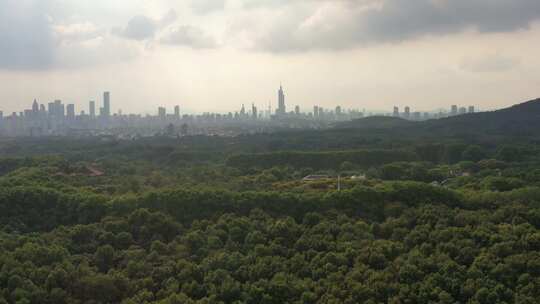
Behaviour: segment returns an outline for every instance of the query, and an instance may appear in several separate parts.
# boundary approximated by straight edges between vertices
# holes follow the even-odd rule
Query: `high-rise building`
[[[458,106],[456,105],[452,105],[451,108],[451,115],[454,116],[458,114]]]
[[[59,100],[55,100],[54,102],[50,103],[48,103],[48,116],[54,119],[63,119],[65,115],[65,108],[61,101]]]
[[[278,91],[278,108],[276,112],[277,115],[281,115],[282,116],[286,114],[285,95],[282,87],[280,84],[280,88]]]
[[[245,106],[243,103],[240,111],[240,114],[242,118],[244,117],[246,113]]]
[[[104,92],[103,97],[103,110],[101,114],[103,116],[107,118],[110,117],[111,113],[110,96],[110,92]]]
[[[408,106],[406,106],[404,110],[404,118],[409,119],[410,119],[410,107]]]
[[[174,115],[176,119],[180,119],[180,106],[178,105],[177,104],[174,108]]]
[[[75,105],[73,104],[68,104],[67,107],[67,119],[72,120],[76,119],[75,118]]]
[[[314,106],[313,115],[315,118],[319,117],[319,108],[318,106]]]
[[[295,114],[296,116],[300,116],[300,107],[301,106],[297,105],[295,107]]]
[[[399,107],[395,106],[394,105],[393,112],[393,116],[395,117],[399,117]]]
[[[48,103],[48,112],[49,116],[54,116],[55,113],[54,112],[55,104],[53,103]]]
[[[475,113],[475,107],[473,106],[469,106],[468,109],[468,113]]]
[[[38,104],[36,99],[34,99],[32,106],[32,112],[36,113],[39,112],[39,104]]]
[[[459,110],[459,114],[462,115],[467,113],[467,108],[464,107],[460,107]]]
[[[252,103],[252,117],[253,119],[257,119],[258,117],[258,110],[256,106],[255,107],[254,103]]]
[[[337,106],[335,110],[336,117],[337,116],[341,116],[342,112],[342,110],[341,106]]]
[[[89,116],[93,119],[95,118],[96,114],[96,112],[95,101],[89,101]]]
[[[166,118],[166,108],[164,107],[159,107],[158,110],[158,115],[161,120],[165,120]]]
[[[325,114],[324,116],[324,111],[323,107],[319,107],[318,110],[319,110],[318,117],[320,118],[324,118]]]

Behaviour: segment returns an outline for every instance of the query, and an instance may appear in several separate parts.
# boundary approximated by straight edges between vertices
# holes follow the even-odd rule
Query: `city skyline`
[[[233,113],[250,115],[259,113],[268,119],[271,116],[281,117],[290,114],[299,114],[312,113],[316,116],[319,111],[336,112],[356,111],[364,114],[368,113],[371,115],[391,115],[408,119],[415,113],[437,113],[455,115],[469,113],[475,113],[481,109],[473,105],[458,105],[454,104],[448,109],[441,108],[428,110],[418,109],[411,111],[411,107],[407,105],[403,107],[403,112],[400,112],[400,105],[394,105],[392,110],[375,110],[362,108],[344,109],[339,104],[334,107],[326,108],[319,105],[313,105],[312,111],[309,107],[303,107],[297,104],[291,105],[288,111],[287,108],[285,92],[282,84],[280,84],[277,95],[277,99],[275,103],[269,102],[267,110],[255,102],[251,103],[251,110],[247,111],[244,103],[242,103],[241,108],[223,112],[213,111],[193,112],[185,111],[181,114],[193,115],[209,113],[214,114],[224,114]],[[34,98],[31,108],[32,112],[38,112],[41,105],[41,111],[45,111],[45,106],[48,105],[47,112],[52,113],[60,111],[51,107],[63,106],[60,112],[65,113],[65,107],[71,107],[72,115],[79,116],[87,115],[91,118],[102,117],[107,117],[124,114],[128,115],[165,116],[171,114],[181,117],[180,112],[181,106],[177,104],[170,107],[160,105],[156,109],[141,113],[126,111],[120,108],[115,109],[111,104],[111,95],[110,91],[104,91],[101,105],[94,100],[88,100],[88,106],[77,107],[77,103],[71,102],[65,102],[61,99],[56,99],[52,102],[46,103],[47,102],[40,103],[38,99]],[[0,108],[0,112],[4,116],[17,116],[24,115],[30,109],[20,109],[17,111],[8,112]]]
[[[538,97],[540,84],[540,59],[535,55],[540,42],[540,2],[531,0],[501,1],[443,1],[419,0],[411,3],[395,0],[344,1],[340,0],[258,1],[234,0],[195,1],[141,0],[99,0],[90,2],[54,0],[0,1],[0,37],[4,37],[0,51],[0,80],[4,85],[0,93],[0,104],[5,112],[17,111],[21,104],[38,96],[44,103],[60,98],[81,107],[97,97],[94,93],[105,89],[115,93],[117,108],[130,109],[137,113],[153,113],[158,106],[172,107],[179,102],[189,112],[227,112],[244,102],[247,106],[255,101],[261,109],[273,98],[276,84],[283,82],[289,88],[287,96],[304,109],[316,104],[329,108],[339,103],[343,108],[390,109],[396,104],[403,107],[410,103],[423,110],[446,108],[448,104],[474,104],[483,109],[502,108],[521,101]],[[497,18],[488,18],[491,12],[497,12]]]

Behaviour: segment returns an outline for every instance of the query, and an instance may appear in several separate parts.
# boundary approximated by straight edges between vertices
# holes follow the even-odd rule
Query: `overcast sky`
[[[242,103],[267,108],[270,101],[275,108],[278,84],[283,83],[289,108],[299,105],[306,111],[317,105],[333,107],[339,104],[345,108],[391,110],[392,106],[411,106],[413,110],[432,110],[456,104],[465,105],[474,104],[483,109],[499,108],[540,96],[540,0],[91,0],[0,0],[0,109],[7,113],[28,108],[35,97],[43,104],[57,99],[76,104],[78,110],[87,110],[88,100],[96,100],[100,106],[103,90],[111,91],[113,111],[122,109],[124,113],[154,113],[161,104],[170,109],[178,103],[184,111],[195,112],[211,111],[226,112],[239,110]]]

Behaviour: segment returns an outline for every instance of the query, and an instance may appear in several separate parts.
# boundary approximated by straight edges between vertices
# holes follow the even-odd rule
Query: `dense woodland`
[[[511,124],[497,112],[416,124],[384,118],[358,121],[326,130],[290,131],[232,137],[158,137],[128,141],[105,138],[0,139],[0,303],[483,303],[538,303],[540,292],[540,140],[527,115],[521,126],[517,117],[523,113],[536,115],[534,102],[507,111]],[[476,119],[489,122],[486,129],[470,127],[468,133],[452,125],[473,124]],[[326,176],[312,181],[302,180],[307,175]]]

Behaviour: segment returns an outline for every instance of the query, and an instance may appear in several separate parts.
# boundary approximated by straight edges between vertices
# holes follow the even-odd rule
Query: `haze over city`
[[[535,0],[484,0],[472,1],[418,0],[410,1],[388,0],[283,1],[209,0],[177,1],[110,0],[84,1],[49,0],[1,0],[0,5],[0,80],[3,84],[0,94],[0,104],[5,113],[22,110],[35,99],[45,104],[58,99],[85,109],[89,100],[99,100],[101,92],[107,90],[114,92],[114,112],[121,108],[125,113],[155,113],[158,106],[173,107],[178,104],[187,112],[236,112],[240,105],[254,103],[262,109],[275,100],[275,92],[280,82],[286,84],[288,102],[307,110],[316,104],[330,109],[338,105],[352,109],[391,110],[393,106],[410,106],[425,112],[454,104],[475,105],[483,109],[501,108],[537,96],[540,85],[540,58],[536,55],[540,41],[540,2]]]

